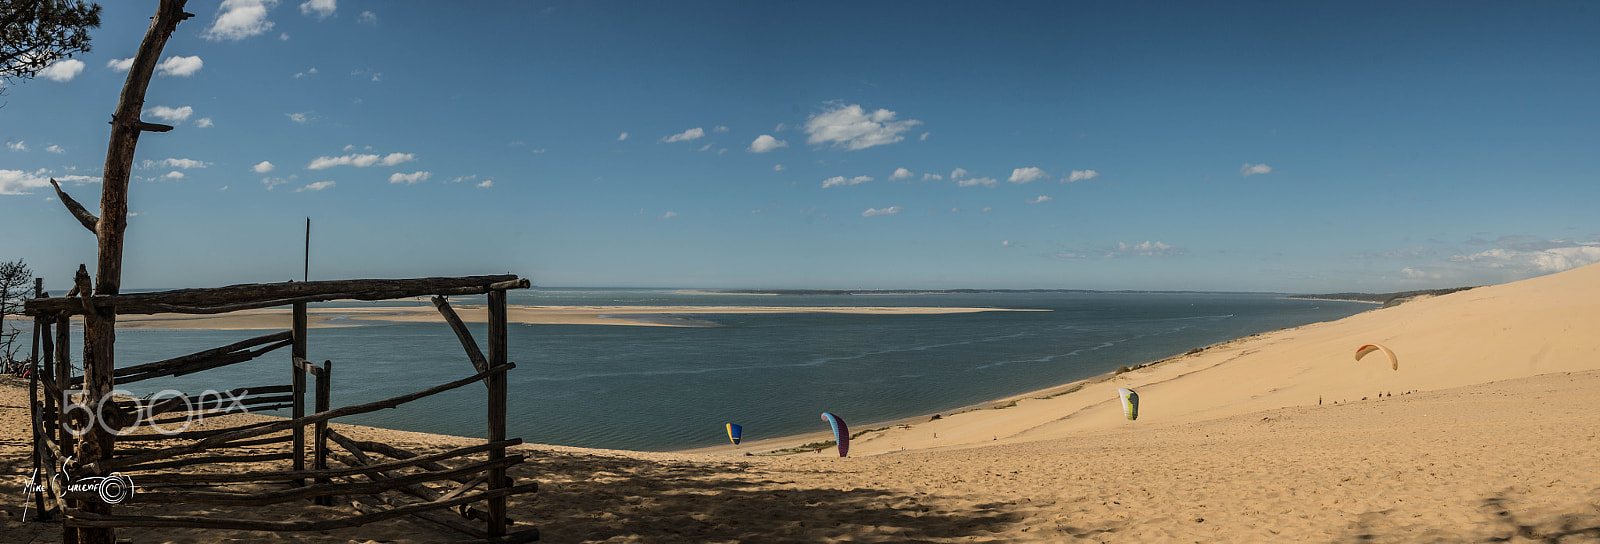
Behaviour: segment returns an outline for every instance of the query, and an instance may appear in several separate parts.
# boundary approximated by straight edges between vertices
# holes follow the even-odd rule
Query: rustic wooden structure
[[[167,40],[179,23],[194,16],[183,11],[187,0],[161,0],[132,63],[112,118],[98,217],[50,180],[60,202],[98,241],[94,280],[81,264],[67,296],[51,298],[36,284],[37,298],[25,303],[26,314],[35,317],[34,379],[30,386],[35,462],[46,484],[33,498],[39,506],[52,506],[63,520],[64,543],[113,544],[115,526],[206,527],[281,531],[316,530],[355,526],[401,516],[415,516],[493,542],[536,540],[537,530],[506,535],[506,496],[535,490],[534,484],[515,485],[504,476],[506,467],[523,459],[504,450],[519,441],[505,439],[505,372],[511,368],[506,347],[506,289],[527,288],[528,282],[510,275],[394,280],[358,280],[263,284],[123,295],[120,289],[129,179],[140,134],[168,131],[174,127],[141,121],[146,91]],[[467,349],[476,375],[392,399],[337,408],[328,405],[332,363],[312,364],[306,349],[307,303],[344,299],[381,300],[430,294]],[[385,445],[349,441],[326,427],[331,419],[390,407],[479,381],[488,388],[488,439],[485,449],[465,448],[424,457]],[[115,386],[156,377],[188,374],[245,362],[291,345],[291,384],[234,388],[228,392],[229,407],[291,407],[294,415],[288,420],[155,436],[120,436],[123,430],[148,424],[169,424],[223,408],[221,399],[167,398],[153,401],[115,398]],[[168,360],[117,369],[114,351],[117,315],[161,313],[209,314],[291,305],[290,330]],[[312,522],[114,514],[103,484],[98,494],[74,491],[56,469],[69,469],[73,477],[111,478],[114,473],[138,475],[141,491],[127,500],[130,508],[142,503],[252,505],[307,499],[333,505],[335,497],[360,497],[375,504],[353,501],[360,515]],[[488,354],[485,358],[443,296],[486,293],[489,307]],[[290,470],[222,475],[152,471],[273,460],[291,460]],[[83,375],[72,373],[70,317],[82,315]],[[316,378],[315,414],[305,414],[306,373]],[[484,530],[436,512],[460,505],[459,515],[488,523]],[[449,469],[440,462],[485,452],[487,460]],[[228,488],[248,483],[291,488],[253,493]],[[288,452],[241,450],[290,442]],[[306,427],[311,427],[312,466],[306,467]],[[443,493],[425,484],[449,480],[458,484]],[[393,489],[421,499],[420,503],[384,495]],[[331,456],[329,441],[344,447],[350,457]],[[150,447],[116,452],[117,441]],[[213,491],[185,490],[196,484],[221,488]],[[366,454],[371,451],[396,459],[381,462]],[[348,468],[329,468],[330,456]],[[484,501],[487,511],[469,507]]]
[[[506,448],[522,441],[506,438],[506,372],[516,366],[508,360],[506,291],[529,287],[528,281],[512,275],[443,278],[295,282],[119,295],[46,296],[39,284],[35,298],[24,303],[27,315],[34,317],[34,361],[53,361],[38,367],[32,381],[35,459],[46,485],[33,499],[38,506],[58,514],[68,528],[183,527],[286,531],[311,531],[356,526],[401,516],[412,516],[463,533],[465,537],[500,542],[537,540],[536,528],[507,533],[506,496],[536,491],[536,483],[517,484],[506,477],[506,467],[525,460],[523,455],[507,455]],[[110,374],[113,387],[154,378],[190,374],[246,362],[290,346],[290,384],[238,387],[207,399],[192,395],[154,399],[115,399],[90,415],[91,400],[72,397],[86,379],[72,372],[70,318],[94,311],[115,315],[164,313],[202,314],[290,306],[290,329],[171,359],[115,369]],[[474,373],[451,382],[393,398],[338,408],[331,407],[332,363],[313,364],[307,359],[308,303],[337,300],[377,300],[416,297],[428,294],[463,346]],[[331,419],[388,408],[475,383],[486,386],[487,439],[483,444],[424,455],[380,442],[353,440],[327,427]],[[240,517],[138,515],[93,511],[71,504],[95,501],[93,495],[65,490],[56,472],[73,452],[74,430],[107,421],[114,443],[139,447],[110,456],[66,465],[73,475],[121,473],[139,488],[121,504],[132,510],[146,504],[180,504],[252,506],[306,500],[326,506],[347,502],[362,514],[319,521],[280,521]],[[486,356],[446,296],[486,294],[488,317],[488,348]],[[179,425],[192,417],[224,418],[243,409],[293,408],[291,419],[184,431]],[[237,472],[225,469],[231,463],[289,461],[287,470]],[[160,424],[163,433],[120,434],[121,430]],[[307,374],[315,383],[311,414],[307,414]]]

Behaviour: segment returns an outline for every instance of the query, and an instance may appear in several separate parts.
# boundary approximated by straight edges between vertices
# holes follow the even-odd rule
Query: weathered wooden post
[[[305,417],[305,406],[307,339],[307,303],[295,303],[293,307],[292,337],[293,343],[291,349],[292,418]],[[301,471],[305,469],[305,434],[303,426],[296,426],[292,431],[292,470]],[[304,479],[296,479],[292,484],[297,487],[305,485]]]
[[[56,339],[54,349],[56,370],[55,375],[56,384],[63,395],[67,389],[73,375],[71,363],[71,351],[70,318],[66,315],[59,315],[56,319]],[[76,438],[63,427],[68,419],[64,408],[69,399],[64,396],[60,399],[63,409],[58,414],[56,429],[53,431],[59,439],[58,445],[63,452],[72,451],[76,448]]]
[[[32,327],[32,339],[29,356],[30,370],[30,389],[29,396],[30,416],[33,422],[40,422],[53,408],[52,395],[46,390],[43,402],[37,400],[42,369],[48,369],[50,365],[40,365],[41,357],[49,358],[50,354],[40,354],[41,339],[48,343],[48,331],[45,318],[36,317]],[[41,436],[39,424],[35,423],[30,425],[33,436],[32,463],[32,473],[35,477],[43,472],[42,466],[46,461],[41,450],[41,440],[47,438],[48,432]],[[30,489],[25,492],[32,494],[39,519],[43,519],[44,510],[43,493],[37,489]],[[43,298],[43,278],[35,278],[34,298]],[[36,485],[36,480],[30,479],[28,485]]]
[[[490,369],[508,363],[506,289],[492,289],[487,293],[488,309],[488,362]],[[488,377],[488,442],[502,442],[506,437],[507,388],[505,372],[499,372]],[[489,499],[489,511],[490,517],[488,531],[491,537],[503,536],[506,532],[507,501],[504,495]],[[508,487],[505,466],[497,466],[488,472],[488,489],[494,491]],[[505,449],[502,445],[489,451],[489,461],[497,461],[505,457]]]
[[[315,408],[317,413],[324,413],[330,409],[331,381],[331,361],[325,361],[322,367],[311,366],[316,378],[316,387]],[[314,459],[313,468],[317,470],[327,470],[328,445],[328,422],[324,420],[314,424]],[[331,506],[333,502],[332,497],[324,495],[316,497],[315,504],[326,506]],[[318,477],[313,482],[317,484],[327,484],[332,481],[326,477]]]

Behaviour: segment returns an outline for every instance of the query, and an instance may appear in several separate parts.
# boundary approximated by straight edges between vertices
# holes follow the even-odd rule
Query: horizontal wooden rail
[[[96,307],[113,308],[116,314],[185,313],[217,313],[298,303],[345,299],[378,300],[440,294],[454,295],[486,293],[498,285],[524,287],[528,284],[512,274],[500,275],[403,279],[364,279],[234,285],[225,287],[116,295],[96,295],[88,298]],[[73,315],[83,313],[83,303],[80,298],[42,298],[25,301],[26,315]]]
[[[488,375],[507,371],[515,367],[515,363],[507,363],[459,380],[417,392],[359,405],[343,407],[299,418],[277,421],[255,429],[239,430],[212,436],[191,444],[166,449],[161,451],[125,457],[98,460],[82,468],[86,473],[114,470],[131,465],[202,451],[223,445],[230,441],[240,440],[335,418],[380,410],[457,388],[481,379]]]
[[[415,458],[359,467],[322,470],[284,471],[256,471],[237,473],[215,473],[207,474],[187,473],[156,473],[139,475],[140,481],[155,484],[176,484],[275,481],[319,477],[326,478],[350,476],[422,465],[431,462],[450,459],[482,452],[492,448],[514,446],[522,443],[521,438],[471,446]]]
[[[254,506],[282,503],[311,497],[333,495],[354,495],[378,493],[399,487],[446,479],[461,475],[478,473],[493,467],[503,467],[522,462],[527,456],[518,454],[500,459],[477,462],[444,472],[427,472],[412,474],[378,482],[352,483],[321,483],[287,490],[259,493],[208,492],[204,491],[180,492],[148,492],[135,494],[131,501],[142,504],[204,504]]]

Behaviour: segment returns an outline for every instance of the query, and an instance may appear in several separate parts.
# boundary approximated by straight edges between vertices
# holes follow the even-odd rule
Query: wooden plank
[[[397,279],[366,279],[256,284],[245,284],[214,288],[190,289],[111,296],[93,296],[90,302],[97,307],[115,307],[118,314],[138,314],[172,312],[189,313],[218,313],[211,310],[233,311],[244,309],[343,299],[380,300],[439,294],[454,295],[487,293],[490,285],[519,279],[514,275],[499,275]],[[84,309],[75,299],[31,299],[23,304],[27,315],[53,314],[60,312],[80,314]]]
[[[316,374],[316,387],[315,406],[317,413],[327,412],[330,408],[331,368],[331,360],[326,360],[321,368],[323,372]],[[324,420],[314,424],[314,449],[313,470],[327,470],[327,462],[328,422]],[[333,506],[332,497],[326,496],[317,496],[314,504],[325,506]],[[319,485],[329,484],[331,480],[326,477],[319,477],[314,482]]]
[[[452,329],[462,345],[475,369],[482,371],[490,366],[488,362],[466,326],[444,297],[436,296],[431,300]]]
[[[249,438],[345,416],[371,412],[397,406],[401,404],[457,388],[482,379],[486,375],[502,373],[516,367],[513,363],[507,363],[482,373],[423,390],[383,400],[333,409],[326,412],[287,420],[279,420],[255,429],[233,431],[213,436],[188,445],[173,447],[160,451],[85,464],[81,468],[86,474],[108,471],[140,463],[183,455],[222,446],[228,442]]]
[[[140,464],[125,467],[121,470],[127,472],[187,467],[202,464],[249,463],[286,460],[290,458],[290,454],[286,452],[277,452],[275,453],[245,454],[232,454],[198,457],[188,458],[170,461]]]
[[[63,315],[56,317],[56,339],[55,343],[56,369],[55,376],[58,384],[64,383],[72,378],[70,322],[68,316]],[[61,429],[59,424],[65,420],[65,412],[58,412],[57,425],[53,431],[57,437],[57,441],[64,450],[75,450],[75,437]],[[59,399],[64,403],[66,398]]]
[[[347,451],[351,453],[351,457],[341,456],[339,460],[350,466],[373,465],[373,460],[363,452],[363,448],[353,441],[334,431],[330,431],[330,438]],[[442,495],[437,491],[429,487],[418,485],[406,485],[396,489],[428,501],[436,501],[441,499]],[[490,517],[488,512],[467,506],[455,512],[468,519],[488,520]],[[382,481],[396,477],[388,472],[377,472],[365,475],[374,481]],[[451,478],[460,481],[469,481],[470,477],[464,477]],[[441,471],[448,471],[448,467],[439,466]],[[418,465],[425,468],[429,465]],[[358,444],[368,444],[364,442]]]
[[[235,473],[197,473],[187,472],[139,474],[140,481],[156,484],[224,483],[231,482],[280,481],[292,479],[321,477],[325,478],[342,477],[394,470],[442,460],[446,460],[482,452],[494,447],[504,447],[522,444],[521,438],[507,441],[470,446],[404,460],[399,460],[362,466],[314,471],[255,471]]]
[[[307,305],[303,303],[293,304],[291,332],[293,343],[291,350],[293,402],[292,419],[299,419],[305,416],[305,392],[306,384],[305,371],[308,341],[307,337],[308,327]],[[300,471],[305,470],[304,450],[305,446],[305,431],[303,426],[295,426],[293,430],[292,459],[292,470]],[[297,480],[293,482],[296,487],[306,485],[303,480]]]
[[[72,527],[184,527],[263,531],[320,531],[359,526],[417,512],[434,510],[511,495],[527,491],[533,486],[523,485],[458,497],[446,500],[414,504],[370,514],[316,521],[277,521],[249,520],[208,516],[146,516],[110,515],[74,512],[70,513],[64,523]]]
[[[412,516],[445,528],[451,529],[476,538],[485,538],[488,533],[465,522],[433,512],[424,511],[410,514]],[[350,500],[352,507],[363,513],[373,513],[380,512],[383,510],[375,506],[365,504],[356,500]],[[397,501],[381,495],[366,495],[365,497],[372,501],[396,507],[405,505]]]
[[[396,477],[383,481],[359,483],[319,483],[304,487],[277,491],[248,493],[199,491],[177,492],[144,492],[133,495],[130,502],[141,504],[199,504],[257,506],[282,503],[306,498],[333,495],[355,495],[379,493],[401,487],[445,479],[459,475],[478,473],[490,467],[503,467],[525,461],[526,455],[514,455],[498,460],[489,460],[468,464],[447,472],[426,472]]]
[[[191,354],[155,362],[117,369],[114,373],[119,383],[128,383],[122,378],[139,374],[159,372],[169,372],[202,361],[261,345],[284,341],[292,339],[292,331],[283,331],[245,340],[221,347],[202,351]]]
[[[488,295],[488,362],[492,367],[508,363],[506,290],[493,290]],[[506,436],[507,386],[505,373],[488,376],[488,442],[503,441]],[[490,537],[505,536],[507,523],[507,501],[503,496],[489,500],[488,507],[490,516],[488,531]],[[509,486],[504,468],[495,468],[488,472],[488,490],[493,491]],[[505,456],[504,447],[489,450],[488,458],[492,461]]]

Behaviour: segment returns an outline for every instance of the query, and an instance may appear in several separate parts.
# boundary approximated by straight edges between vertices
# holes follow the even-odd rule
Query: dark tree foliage
[[[30,79],[57,60],[90,50],[89,29],[100,26],[101,6],[80,0],[0,0],[0,81],[0,93],[14,80]]]
[[[8,262],[0,262],[0,361],[8,362],[13,359],[17,350],[22,346],[16,342],[20,334],[20,330],[15,324],[15,315],[11,326],[6,324],[7,315],[21,313],[23,299],[29,298],[32,279],[32,272],[22,259]]]

